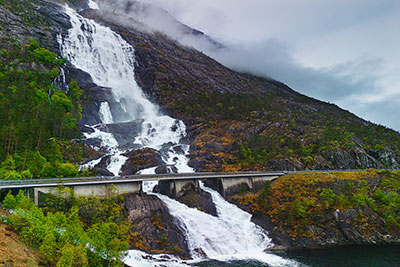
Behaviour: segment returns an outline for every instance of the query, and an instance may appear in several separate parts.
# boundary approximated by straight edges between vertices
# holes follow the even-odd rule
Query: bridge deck
[[[217,178],[239,178],[254,177],[277,176],[281,176],[285,174],[284,172],[238,172],[234,173],[195,173],[173,174],[149,175],[134,175],[128,176],[106,177],[87,177],[65,178],[42,179],[14,180],[0,181],[0,189],[36,188],[41,187],[55,187],[59,185],[69,186],[86,185],[114,184],[134,182],[172,180],[191,180],[195,179],[199,180]]]

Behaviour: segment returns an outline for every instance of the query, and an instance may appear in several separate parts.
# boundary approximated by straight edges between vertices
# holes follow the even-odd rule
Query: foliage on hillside
[[[271,166],[271,160],[288,159],[294,162],[298,162],[306,168],[314,169],[323,168],[335,168],[332,163],[326,161],[320,156],[332,154],[337,151],[351,151],[356,147],[360,147],[372,154],[378,154],[382,151],[387,150],[396,151],[394,157],[400,157],[400,134],[383,126],[363,121],[348,112],[339,110],[333,105],[324,105],[312,99],[302,107],[292,101],[305,101],[299,97],[282,99],[270,92],[262,95],[254,94],[235,94],[215,92],[205,93],[192,96],[184,101],[178,99],[172,102],[170,106],[186,116],[194,117],[210,128],[223,133],[219,136],[231,136],[231,151],[225,151],[236,156],[236,161],[229,167],[235,169],[266,169]],[[392,161],[383,159],[379,164],[388,167]],[[216,159],[221,167],[223,158]],[[232,133],[232,129],[239,129],[236,133]],[[223,126],[229,121],[230,126]]]
[[[400,234],[400,171],[378,171],[372,169],[368,171],[349,172],[303,173],[286,175],[274,181],[255,194],[251,193],[234,197],[240,202],[248,206],[254,211],[260,211],[269,216],[274,224],[293,238],[318,238],[322,237],[333,228],[338,228],[338,224],[348,221],[351,226],[364,237],[391,235]],[[333,216],[336,212],[337,216],[341,214],[348,214],[337,222]],[[313,230],[316,226],[324,230],[320,232]]]
[[[37,250],[27,245],[21,241],[17,234],[8,225],[0,223],[0,266],[32,266],[30,267],[44,266],[49,265],[44,255]],[[0,207],[0,221],[2,221],[3,216],[9,216],[9,213],[5,209]]]
[[[40,3],[39,2],[38,0],[0,0],[0,6],[2,6],[13,13],[22,17],[23,18],[25,23],[29,25],[33,25],[37,24],[46,25],[46,22],[43,16],[38,15],[37,12],[34,12],[34,6]]]
[[[125,251],[129,248],[130,224],[125,218],[122,208],[123,197],[111,194],[113,196],[101,200],[97,197],[78,197],[70,190],[62,188],[57,188],[54,195],[49,195],[43,208],[36,207],[30,199],[25,197],[21,190],[15,197],[10,192],[4,199],[3,206],[13,210],[12,215],[8,217],[3,217],[4,221],[19,233],[21,239],[28,244],[40,250],[46,257],[52,266],[124,266],[120,260],[125,256]]]
[[[58,91],[53,82],[59,73],[59,68],[66,62],[55,54],[46,49],[39,47],[37,41],[31,40],[28,44],[15,43],[7,50],[0,50],[0,161],[4,161],[0,166],[0,179],[15,179],[32,177],[53,177],[76,176],[78,171],[76,167],[66,162],[61,152],[61,145],[66,143],[62,140],[80,136],[77,123],[80,119],[82,110],[79,102],[82,91],[75,82],[71,82],[68,92]]]

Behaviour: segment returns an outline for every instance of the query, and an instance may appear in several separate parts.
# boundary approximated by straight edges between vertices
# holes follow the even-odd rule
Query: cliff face
[[[153,253],[169,253],[178,255],[182,257],[190,257],[190,254],[184,231],[179,225],[176,218],[171,216],[165,203],[160,200],[157,196],[147,195],[128,194],[125,199],[125,207],[128,212],[128,219],[132,224],[132,231],[138,233],[138,235],[133,237],[131,244],[132,247]]]
[[[40,45],[60,55],[57,39],[57,35],[63,33],[66,29],[70,28],[70,24],[68,16],[61,12],[60,6],[54,3],[41,0],[21,1],[6,1],[0,5],[0,48],[5,49],[8,47],[10,42],[16,41],[24,44],[30,37],[40,42]]]
[[[148,28],[141,23],[123,15],[105,13],[95,10],[83,10],[81,14],[111,27],[135,48],[136,66],[136,80],[151,99],[159,104],[165,113],[184,120],[188,128],[188,141],[191,145],[190,164],[198,171],[268,170],[329,169],[399,168],[400,159],[400,134],[394,131],[364,120],[332,104],[325,103],[299,94],[280,82],[230,70],[204,54],[192,48],[181,45],[167,36]],[[55,52],[59,53],[57,34],[64,34],[70,26],[67,18],[58,5],[41,0],[23,1],[24,11],[12,6],[0,6],[0,27],[1,48],[5,48],[10,37],[23,42],[29,37],[40,40],[44,46]],[[94,85],[88,75],[67,65],[66,70],[67,81],[75,79],[85,91],[82,125],[95,123],[100,121],[98,114],[99,103],[106,100],[112,103],[111,90]],[[68,1],[83,9],[86,1]]]

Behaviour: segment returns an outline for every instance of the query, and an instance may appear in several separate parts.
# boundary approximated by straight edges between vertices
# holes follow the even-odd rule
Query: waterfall
[[[129,120],[143,120],[141,132],[131,141],[140,147],[149,147],[161,151],[163,160],[168,164],[174,166],[178,172],[191,172],[192,170],[187,164],[188,160],[187,155],[189,146],[180,143],[181,138],[186,136],[186,130],[183,122],[160,113],[159,108],[148,100],[134,79],[134,48],[121,37],[110,29],[77,14],[73,9],[66,7],[66,13],[70,18],[72,26],[65,38],[59,37],[62,54],[76,67],[90,74],[94,83],[100,86],[111,88],[115,102],[119,103]],[[217,192],[203,186],[203,190],[210,193],[217,210],[218,216],[213,216],[187,206],[161,194],[156,194],[167,205],[172,216],[176,217],[185,230],[190,250],[195,260],[213,259],[222,261],[254,259],[272,266],[293,266],[293,262],[263,251],[272,245],[270,240],[262,230],[250,221],[250,215],[224,200]],[[104,150],[111,156],[108,170],[117,176],[126,158],[118,147],[118,142],[110,132],[103,131],[104,125],[122,122],[117,118],[125,117],[113,114],[109,102],[102,102],[99,107],[99,115],[103,124],[87,126],[93,130],[89,133],[85,133],[86,138],[95,138],[101,140],[98,149]],[[134,266],[188,266],[188,263],[169,255],[150,256],[142,251],[130,251],[125,263]],[[155,183],[147,183],[142,186],[146,192],[150,194]],[[99,163],[101,159],[96,159],[86,165],[91,166]],[[141,171],[143,173],[154,172],[154,168]],[[91,0],[90,5],[96,7]],[[174,151],[184,151],[184,153],[178,153]],[[200,249],[204,253],[197,253]]]
[[[295,261],[288,260],[276,255],[263,251],[273,246],[272,242],[262,228],[251,222],[251,215],[225,200],[219,193],[205,186],[201,182],[201,189],[211,194],[212,200],[216,207],[218,216],[213,216],[194,208],[189,208],[188,206],[161,194],[156,194],[151,192],[156,182],[144,182],[143,189],[146,193],[155,195],[161,199],[168,207],[170,214],[178,219],[182,227],[185,231],[191,253],[195,261],[207,260],[211,259],[220,261],[245,260],[255,260],[266,264],[269,266],[299,266]],[[130,257],[125,261],[129,266],[130,260],[138,264],[143,252],[135,251],[130,251]],[[176,260],[172,258],[169,266],[178,266]],[[158,258],[153,258],[154,265]],[[187,266],[185,262],[180,266]],[[202,254],[205,253],[206,259]]]
[[[159,151],[162,149],[161,157],[168,166],[173,166],[169,171],[182,172],[194,172],[187,164],[188,160],[187,156],[189,149],[189,145],[181,144],[180,140],[186,136],[186,128],[183,122],[162,114],[159,110],[159,107],[148,100],[135,80],[134,65],[135,61],[134,48],[119,35],[108,28],[77,14],[73,9],[66,7],[66,13],[70,18],[72,28],[68,31],[68,35],[63,38],[59,36],[58,40],[60,44],[62,54],[74,66],[90,74],[93,82],[99,86],[111,88],[114,99],[124,111],[124,116],[114,116],[110,110],[109,102],[102,102],[99,108],[99,116],[104,124],[111,123],[117,123],[127,121],[118,120],[118,117],[128,117],[128,121],[135,120],[143,120],[142,130],[132,142],[138,147],[148,147]],[[111,157],[111,162],[107,167],[114,175],[118,175],[121,167],[127,158],[121,155],[124,151],[118,150],[118,143],[111,133],[102,131],[100,125],[89,125],[93,129],[93,133],[85,133],[86,138],[100,138],[103,150],[106,150]],[[93,1],[90,6],[95,7]],[[182,149],[176,149],[177,145]]]

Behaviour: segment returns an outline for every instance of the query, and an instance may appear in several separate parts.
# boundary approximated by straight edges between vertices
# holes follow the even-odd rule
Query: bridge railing
[[[205,180],[207,176],[213,177],[216,176],[241,176],[239,175],[248,176],[252,174],[259,176],[267,172],[270,176],[274,174],[279,175],[294,173],[326,172],[335,172],[358,171],[366,171],[362,169],[346,169],[344,170],[310,170],[288,171],[263,171],[229,172],[203,172],[189,173],[185,173],[155,174],[135,175],[117,176],[105,176],[83,177],[55,178],[36,179],[14,180],[0,180],[0,186],[11,185],[37,184],[50,183],[55,183],[80,182],[99,181],[122,180],[132,180],[136,179],[141,180],[152,180],[163,179],[168,180],[168,178],[175,179],[191,177],[195,178],[200,177]]]
[[[211,177],[218,176],[224,176],[235,175],[235,176],[246,175],[247,176],[252,174],[257,175],[261,175],[264,173],[282,175],[283,172],[266,172],[254,171],[252,172],[213,172],[182,173],[158,174],[135,175],[117,176],[106,176],[84,177],[58,178],[33,179],[17,180],[0,180],[0,186],[5,185],[15,185],[32,184],[55,183],[80,182],[99,181],[122,180],[132,180],[136,179],[141,180],[145,180],[147,179],[152,180],[163,179],[168,180],[168,178],[174,179],[178,179],[181,177],[191,177],[195,178],[198,177],[205,178],[209,176]]]

